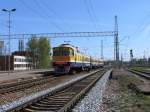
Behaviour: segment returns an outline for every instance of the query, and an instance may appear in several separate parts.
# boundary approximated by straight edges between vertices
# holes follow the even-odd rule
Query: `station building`
[[[31,56],[29,52],[25,51],[16,51],[15,53],[14,51],[10,57],[10,70],[29,70],[33,68],[32,65],[33,67]],[[6,56],[0,56],[0,71],[5,71],[9,70],[9,55],[4,55]]]

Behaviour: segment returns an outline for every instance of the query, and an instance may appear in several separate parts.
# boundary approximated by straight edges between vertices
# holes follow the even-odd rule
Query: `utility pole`
[[[5,51],[4,56],[5,54],[5,72],[6,70],[6,60],[7,56],[6,58],[7,52],[6,54],[7,48],[7,46],[4,47]]]
[[[123,54],[121,52],[121,67],[123,67]]]
[[[24,40],[19,40],[19,43],[18,48],[20,52],[24,51]]]
[[[144,49],[143,58],[144,59],[146,59],[145,51]]]
[[[119,68],[119,47],[118,34],[118,25],[117,16],[115,16],[115,26],[114,33],[115,31],[114,38],[114,55],[115,67]]]
[[[9,43],[9,51],[8,64],[8,70],[9,70],[8,74],[10,74],[10,69],[11,65],[10,62],[11,48],[11,44],[10,46],[11,42],[10,44],[11,38],[11,34],[10,30],[11,26],[10,23],[11,25],[11,17],[10,19],[11,15],[11,12],[15,12],[16,10],[17,9],[6,10],[8,9],[3,9],[1,10],[8,13],[8,20],[9,18],[8,23],[8,29]]]
[[[103,40],[101,40],[101,59],[103,60],[104,59],[103,52]]]

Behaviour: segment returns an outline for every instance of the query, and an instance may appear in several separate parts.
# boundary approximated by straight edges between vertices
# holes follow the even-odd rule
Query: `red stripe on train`
[[[67,64],[67,62],[54,62],[54,64]]]

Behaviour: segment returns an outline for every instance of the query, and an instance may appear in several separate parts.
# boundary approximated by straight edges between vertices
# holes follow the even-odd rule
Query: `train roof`
[[[77,47],[74,46],[69,44],[62,44],[56,47],[53,48],[62,47],[67,47],[71,48],[75,51],[78,51]]]

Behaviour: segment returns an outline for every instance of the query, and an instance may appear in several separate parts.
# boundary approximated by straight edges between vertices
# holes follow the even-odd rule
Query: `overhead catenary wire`
[[[44,16],[48,18],[52,18],[42,5],[37,1],[39,0],[34,0],[34,2],[41,10],[40,11],[43,15],[44,13]],[[61,27],[57,25],[58,23],[57,24],[53,21],[50,22],[56,27],[63,32],[65,31],[61,28]]]
[[[89,1],[89,6],[91,13],[91,14],[93,18],[94,24],[97,30],[98,29],[99,29],[98,23],[98,19],[97,19],[93,5],[92,1],[91,0],[87,0]],[[103,50],[103,38],[101,41],[101,59],[104,59]]]
[[[92,14],[95,22],[95,27],[96,25],[97,29],[99,29],[98,24],[98,19],[95,13],[94,7],[92,1],[93,0],[89,0],[89,5],[91,9]]]
[[[97,29],[97,25],[96,24],[93,16],[91,11],[89,7],[89,4],[87,0],[84,0],[85,7],[86,9],[91,22],[93,25],[95,29]],[[91,7],[92,7],[92,6],[91,5]],[[93,10],[93,9],[92,8],[92,10]]]
[[[147,22],[149,21],[146,21],[150,18],[148,18],[150,15],[150,11],[149,14],[145,16],[145,17],[139,26],[140,27],[142,27],[137,29],[143,30],[148,23]]]
[[[23,7],[24,6],[28,9],[29,9],[35,14],[42,18],[48,20],[46,19],[51,18],[47,15],[45,15],[45,14],[40,12],[29,5],[23,0],[18,0],[22,5],[23,3]],[[48,24],[49,23],[55,27],[57,29],[62,32],[64,32],[63,29],[58,26],[54,21],[50,20],[49,20]],[[36,3],[36,2],[35,1],[35,3]],[[40,7],[40,6],[39,5],[39,7]]]
[[[150,18],[150,12],[149,10],[148,14],[146,14],[139,24],[136,29],[132,34],[136,36],[137,35],[139,34],[137,33],[141,33],[144,29],[148,23],[150,19],[149,16]]]
[[[118,42],[121,43],[127,39],[131,38],[129,36],[125,36]]]
[[[69,30],[73,28],[70,26],[71,25],[67,23],[69,22],[66,22],[62,16],[58,14],[55,10],[48,6],[46,2],[43,0],[41,4],[41,6],[44,5],[42,6],[50,12],[48,13],[52,13],[55,17],[57,17],[59,21],[60,19],[62,23],[69,28]]]

